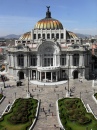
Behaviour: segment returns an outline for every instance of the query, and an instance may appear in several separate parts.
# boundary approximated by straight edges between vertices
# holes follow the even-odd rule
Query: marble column
[[[58,73],[56,71],[56,81],[58,81]]]
[[[82,60],[82,66],[86,65],[85,64],[85,58],[83,53],[83,59],[82,57],[83,62]]]
[[[59,71],[59,80],[60,78],[60,69]]]
[[[68,66],[69,56],[67,53],[66,58],[66,66]]]
[[[41,66],[43,66],[42,59],[43,59],[43,55],[41,55],[41,60],[40,58],[41,62]]]
[[[38,53],[37,58],[37,66],[40,66],[40,57]]]
[[[79,56],[79,66],[82,66],[83,64],[83,58],[81,57],[83,57],[81,53]]]
[[[32,79],[32,70],[30,70],[31,74],[31,81]]]
[[[41,80],[41,71],[40,73],[40,82]]]
[[[38,76],[38,81],[39,79],[39,71],[37,71],[38,73],[37,72]]]
[[[45,73],[45,82],[46,80],[46,71]]]
[[[71,59],[69,60],[70,62],[69,61],[71,67],[73,64],[73,55],[71,53],[69,58]]]
[[[38,71],[36,69],[36,81],[38,79],[37,76]]]

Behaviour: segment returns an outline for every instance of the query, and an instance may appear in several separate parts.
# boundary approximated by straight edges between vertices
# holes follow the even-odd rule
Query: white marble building
[[[45,18],[38,21],[35,26],[31,31],[24,34],[17,40],[15,42],[15,46],[10,46],[8,49],[8,69],[10,74],[16,77],[17,80],[25,79],[29,76],[30,81],[31,80],[38,80],[44,82],[52,82],[66,79],[71,78],[88,78],[89,74],[89,66],[90,54],[88,50],[89,46],[90,45],[84,45],[82,44],[80,39],[73,33],[69,31],[67,31],[59,21],[51,17],[51,12],[49,11],[49,7],[47,7],[46,17]]]

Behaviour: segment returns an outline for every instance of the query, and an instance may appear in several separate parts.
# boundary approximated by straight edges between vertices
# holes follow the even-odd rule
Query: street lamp
[[[70,60],[70,56],[69,54],[68,65],[68,87],[66,95],[66,97],[70,96],[69,85],[69,70]]]
[[[28,62],[28,57],[29,47],[27,45],[27,71],[28,79],[28,83],[27,94],[27,98],[31,97],[30,96],[29,87],[29,75]]]

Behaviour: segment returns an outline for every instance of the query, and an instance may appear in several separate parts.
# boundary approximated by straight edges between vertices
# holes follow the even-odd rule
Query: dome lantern
[[[51,12],[49,10],[50,6],[45,6],[47,7],[46,18],[51,18]]]

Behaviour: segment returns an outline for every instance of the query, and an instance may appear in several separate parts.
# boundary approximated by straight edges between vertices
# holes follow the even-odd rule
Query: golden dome
[[[63,27],[61,23],[57,20],[52,18],[45,18],[37,22],[34,28],[35,29],[63,29]]]
[[[70,36],[70,38],[77,39],[78,39],[77,35],[75,33],[68,31],[68,32]]]
[[[52,18],[51,16],[51,12],[49,10],[50,6],[46,8],[48,8],[48,9],[46,13],[46,17],[43,19],[42,19],[36,23],[35,27],[33,28],[36,29],[53,29],[51,30],[58,29],[63,29],[63,25],[61,24],[62,23],[57,20]]]
[[[31,40],[31,32],[26,32],[28,33],[25,33],[22,35],[21,36],[19,39],[20,40]]]

